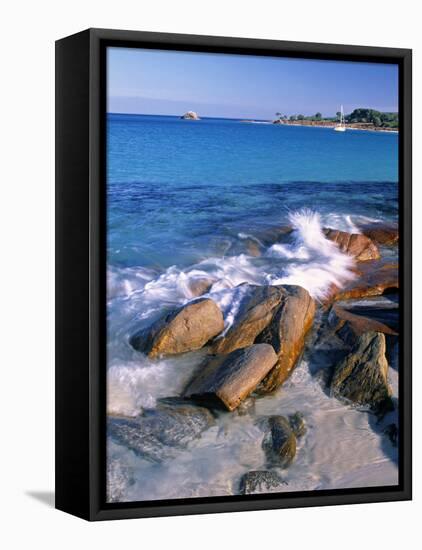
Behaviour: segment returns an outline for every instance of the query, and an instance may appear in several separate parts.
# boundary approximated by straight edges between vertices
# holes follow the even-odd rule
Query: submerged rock
[[[380,254],[377,245],[369,238],[362,234],[353,234],[329,228],[325,228],[324,231],[326,238],[336,243],[341,251],[353,257],[358,261],[366,261],[380,258]]]
[[[184,449],[190,441],[200,436],[202,432],[214,424],[214,418],[210,411],[206,408],[186,403],[176,405],[160,405],[157,409],[145,411],[143,415],[134,419],[113,417],[108,418],[108,435],[116,442],[131,450],[144,459],[154,462],[159,462],[167,458],[173,457],[176,451]]]
[[[294,230],[292,226],[275,226],[260,231],[255,234],[257,238],[263,245],[267,247],[279,242],[287,242]]]
[[[240,403],[236,410],[239,416],[242,416],[251,415],[255,414],[256,406],[256,399],[253,397],[249,397]]]
[[[287,418],[283,416],[273,416],[268,418],[268,423],[270,430],[263,439],[263,448],[266,454],[268,462],[271,465],[282,467],[284,468],[289,466],[293,460],[296,454],[296,437]]]
[[[275,367],[264,380],[260,387],[260,392],[264,393],[274,391],[288,378],[296,364],[303,350],[305,342],[305,337],[312,325],[315,313],[315,303],[307,291],[300,286],[286,285],[278,288],[283,292],[282,302],[271,321],[255,341],[258,342],[271,344],[278,356],[278,361]]]
[[[292,430],[296,437],[299,438],[306,434],[306,425],[305,423],[303,414],[299,412],[295,412],[294,414],[288,416],[289,423]]]
[[[200,120],[200,119],[197,113],[193,111],[187,111],[183,116],[182,114],[181,119],[188,120]]]
[[[208,358],[188,385],[184,392],[184,397],[199,399],[218,404],[222,404],[227,409],[231,411],[237,408],[242,401],[251,393],[276,363],[277,357],[272,347],[267,344],[258,344],[234,351],[226,355],[219,355]]]
[[[277,492],[288,484],[283,480],[279,474],[273,471],[265,470],[248,471],[241,479],[239,489],[241,494],[249,494],[270,493]]]
[[[189,290],[193,297],[198,297],[210,291],[211,287],[216,281],[216,279],[209,277],[196,277],[189,280],[188,285]]]
[[[144,352],[150,357],[156,357],[162,355],[172,355],[200,349],[223,330],[224,324],[222,312],[216,303],[210,299],[200,299],[175,310],[159,320],[148,329],[140,331],[131,337],[130,343],[136,350]]]
[[[375,409],[381,407],[382,403],[390,400],[391,392],[388,382],[388,365],[385,355],[386,347],[384,334],[376,332],[366,332],[358,337],[356,343],[350,352],[336,368],[331,383],[331,394],[340,399],[344,399],[360,405],[367,405]]]
[[[265,252],[265,248],[261,242],[257,239],[252,236],[240,233],[231,241],[227,250],[225,250],[225,254],[229,254],[231,256],[236,256],[244,254],[254,257],[259,257]]]

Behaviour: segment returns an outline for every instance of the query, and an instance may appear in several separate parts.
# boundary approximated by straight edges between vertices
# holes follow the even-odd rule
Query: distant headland
[[[398,113],[386,112],[381,112],[373,109],[363,108],[359,108],[354,110],[351,114],[344,116],[345,127],[349,129],[381,131],[398,131],[399,125]],[[312,116],[305,116],[301,114],[288,116],[280,113],[276,113],[277,118],[272,121],[273,124],[288,125],[296,125],[320,127],[334,127],[339,123],[340,117],[340,112],[338,112],[335,117],[322,117],[321,113],[317,113]]]

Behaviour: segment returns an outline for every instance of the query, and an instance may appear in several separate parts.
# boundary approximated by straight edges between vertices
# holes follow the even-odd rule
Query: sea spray
[[[355,276],[352,270],[354,263],[353,259],[340,251],[336,245],[325,237],[321,220],[319,213],[306,209],[289,214],[289,220],[293,228],[292,244],[274,244],[267,253],[271,256],[277,255],[291,260],[280,275],[270,275],[267,280],[271,284],[292,284],[304,287],[316,300],[325,298],[332,284],[341,287],[347,282],[352,280]]]

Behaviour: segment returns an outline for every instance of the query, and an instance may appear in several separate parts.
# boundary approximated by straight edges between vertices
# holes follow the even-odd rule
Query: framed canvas
[[[91,29],[56,42],[56,507],[89,520],[93,520],[403,500],[411,499],[411,50]]]

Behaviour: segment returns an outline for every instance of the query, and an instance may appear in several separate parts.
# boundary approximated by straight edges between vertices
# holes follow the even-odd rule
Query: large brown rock
[[[398,229],[396,225],[392,225],[379,223],[373,223],[375,224],[364,225],[360,227],[360,229],[364,235],[371,239],[371,240],[377,244],[385,246],[390,246],[394,245],[398,243],[399,237]]]
[[[186,388],[184,392],[184,397],[199,399],[222,405],[230,411],[234,410],[256,387],[277,362],[277,357],[272,347],[267,344],[259,344],[233,351],[226,355],[220,355],[208,358]]]
[[[229,353],[237,349],[252,345],[257,337],[267,326],[271,321],[275,311],[285,298],[285,292],[282,287],[268,286],[260,286],[248,285],[248,295],[242,300],[236,320],[227,332],[224,337],[217,340],[212,347],[212,352],[216,354],[223,353]]]
[[[212,299],[200,299],[175,310],[159,320],[148,329],[140,331],[131,337],[130,342],[134,348],[145,353],[150,357],[179,354],[201,348],[222,331],[224,327],[223,315],[217,304]]]
[[[384,334],[377,332],[365,332],[358,339],[350,352],[340,363],[335,370],[331,383],[331,393],[335,397],[361,405],[368,405],[375,409],[390,398],[391,392],[388,382],[388,365],[385,355],[386,347]]]
[[[380,258],[380,254],[377,246],[373,243],[371,239],[362,234],[353,234],[329,228],[325,228],[324,231],[326,237],[330,240],[337,244],[337,245],[341,251],[353,257],[358,261],[366,261]]]
[[[399,289],[398,265],[380,261],[363,265],[357,274],[357,278],[341,289],[333,289],[331,296],[331,300],[347,300],[381,295],[385,293]]]
[[[330,311],[329,318],[330,325],[334,328],[335,333],[339,335],[343,340],[349,343],[354,344],[359,337],[366,332],[378,332],[388,335],[397,336],[397,332],[387,324],[377,319],[365,315],[357,314],[350,310],[346,309],[346,305],[343,306],[335,302]]]
[[[286,285],[278,287],[283,294],[282,301],[271,321],[258,337],[255,342],[270,343],[278,356],[277,364],[261,384],[259,393],[267,393],[275,390],[288,378],[304,348],[305,337],[312,325],[315,313],[315,303],[307,291],[299,286]]]

